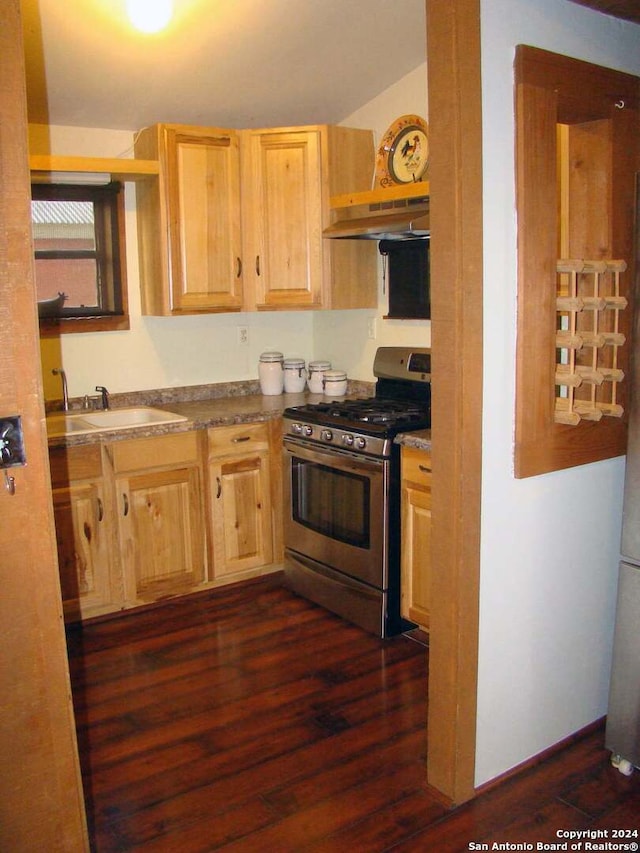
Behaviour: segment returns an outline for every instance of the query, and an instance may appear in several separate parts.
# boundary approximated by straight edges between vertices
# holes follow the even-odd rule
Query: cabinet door
[[[213,525],[213,571],[216,578],[233,573],[266,565],[273,561],[273,541],[271,529],[271,512],[269,470],[269,458],[266,453],[213,460],[210,464],[210,482]]]
[[[430,454],[423,451],[403,448],[402,456],[402,567],[401,610],[404,617],[415,622],[423,628],[428,630],[430,607],[431,539],[431,467]]]
[[[119,502],[119,521],[120,547],[123,554],[126,596],[131,601],[152,601],[162,597],[188,592],[205,580],[205,563],[202,518],[202,494],[199,469],[193,465],[162,470],[143,471],[116,478],[116,495]]]
[[[164,131],[166,186],[170,247],[171,311],[226,311],[241,310],[243,302],[241,244],[239,143],[236,132],[212,128],[181,128],[177,126],[165,126]]]
[[[65,617],[71,620],[98,615],[117,608],[123,599],[116,569],[117,557],[113,556],[113,539],[115,527],[110,499],[103,470],[102,450],[98,444],[85,446],[51,448],[49,456],[60,579]]]
[[[204,508],[202,484],[202,468],[198,438],[195,431],[175,434],[113,442],[108,448],[115,476],[120,551],[122,555],[126,597],[130,604],[188,592],[205,580],[206,564],[204,545]]]
[[[72,484],[66,487],[52,489],[62,598],[65,616],[71,619],[90,616],[108,610],[111,599],[107,519],[105,515],[105,504],[102,483],[98,481]]]
[[[322,307],[323,271],[322,215],[323,207],[321,156],[321,130],[297,130],[247,131],[243,143],[246,159],[243,184],[245,251],[245,276],[257,308],[278,309]]]

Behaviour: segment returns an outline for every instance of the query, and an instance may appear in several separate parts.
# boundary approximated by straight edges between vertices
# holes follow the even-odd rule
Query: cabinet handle
[[[222,490],[222,486],[220,477],[216,477],[217,487],[217,492],[216,497],[218,500],[221,496]]]
[[[236,437],[232,439],[232,443],[240,443],[250,441],[251,437],[252,436],[242,436],[240,437]]]
[[[129,504],[128,497],[126,493],[123,493],[122,498],[123,496],[123,513],[125,518],[128,514],[129,510]]]
[[[421,464],[419,466],[419,470],[425,473],[432,473],[432,471],[431,467]]]
[[[98,522],[102,522],[104,517],[103,504],[101,498],[97,498],[98,518]]]
[[[260,268],[260,256],[256,254],[255,267],[256,275],[260,276],[261,275]]]
[[[236,262],[237,260],[237,278],[240,278],[242,274],[242,261],[240,257],[237,257]]]

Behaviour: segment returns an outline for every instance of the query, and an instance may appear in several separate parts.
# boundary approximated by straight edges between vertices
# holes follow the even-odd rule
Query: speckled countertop
[[[235,424],[264,422],[281,416],[285,408],[310,402],[319,402],[326,399],[323,395],[306,393],[265,396],[261,394],[258,382],[239,382],[205,386],[191,386],[184,388],[164,389],[110,395],[112,409],[134,406],[151,406],[184,416],[187,420],[181,422],[112,430],[97,430],[87,433],[50,437],[48,446],[73,446],[104,441],[111,441],[188,431]],[[352,397],[367,397],[373,394],[373,384],[364,382],[349,382],[348,394]],[[72,400],[72,413],[81,414],[81,400]],[[59,411],[59,407],[51,406],[50,411]]]
[[[50,437],[48,446],[73,446],[94,443],[100,441],[114,441],[174,433],[227,425],[264,422],[281,416],[285,408],[329,399],[322,395],[306,393],[288,394],[269,396],[261,395],[258,381],[223,383],[207,386],[192,386],[115,394],[110,397],[113,409],[135,406],[152,406],[184,416],[186,420],[181,422],[111,430],[97,430],[87,433]],[[395,442],[402,445],[431,451],[431,429],[396,435]],[[373,383],[350,381],[348,391],[349,397],[369,397],[375,394]],[[80,415],[82,400],[72,400],[72,412]],[[52,404],[50,411],[59,411],[59,406]]]
[[[431,451],[431,429],[426,429],[424,430],[399,434],[395,439],[395,443],[400,444],[400,445],[422,450]]]

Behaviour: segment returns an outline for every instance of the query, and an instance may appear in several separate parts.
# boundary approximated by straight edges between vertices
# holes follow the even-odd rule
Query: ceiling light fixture
[[[127,13],[132,24],[142,32],[151,34],[158,32],[167,26],[172,16],[173,11],[172,6],[172,0],[126,0]]]

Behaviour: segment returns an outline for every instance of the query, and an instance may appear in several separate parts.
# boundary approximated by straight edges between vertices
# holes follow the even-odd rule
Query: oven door
[[[285,478],[284,537],[285,548],[381,590],[387,588],[387,510],[389,486],[389,464],[387,460],[369,458],[335,448],[317,448],[287,437],[284,441]]]

